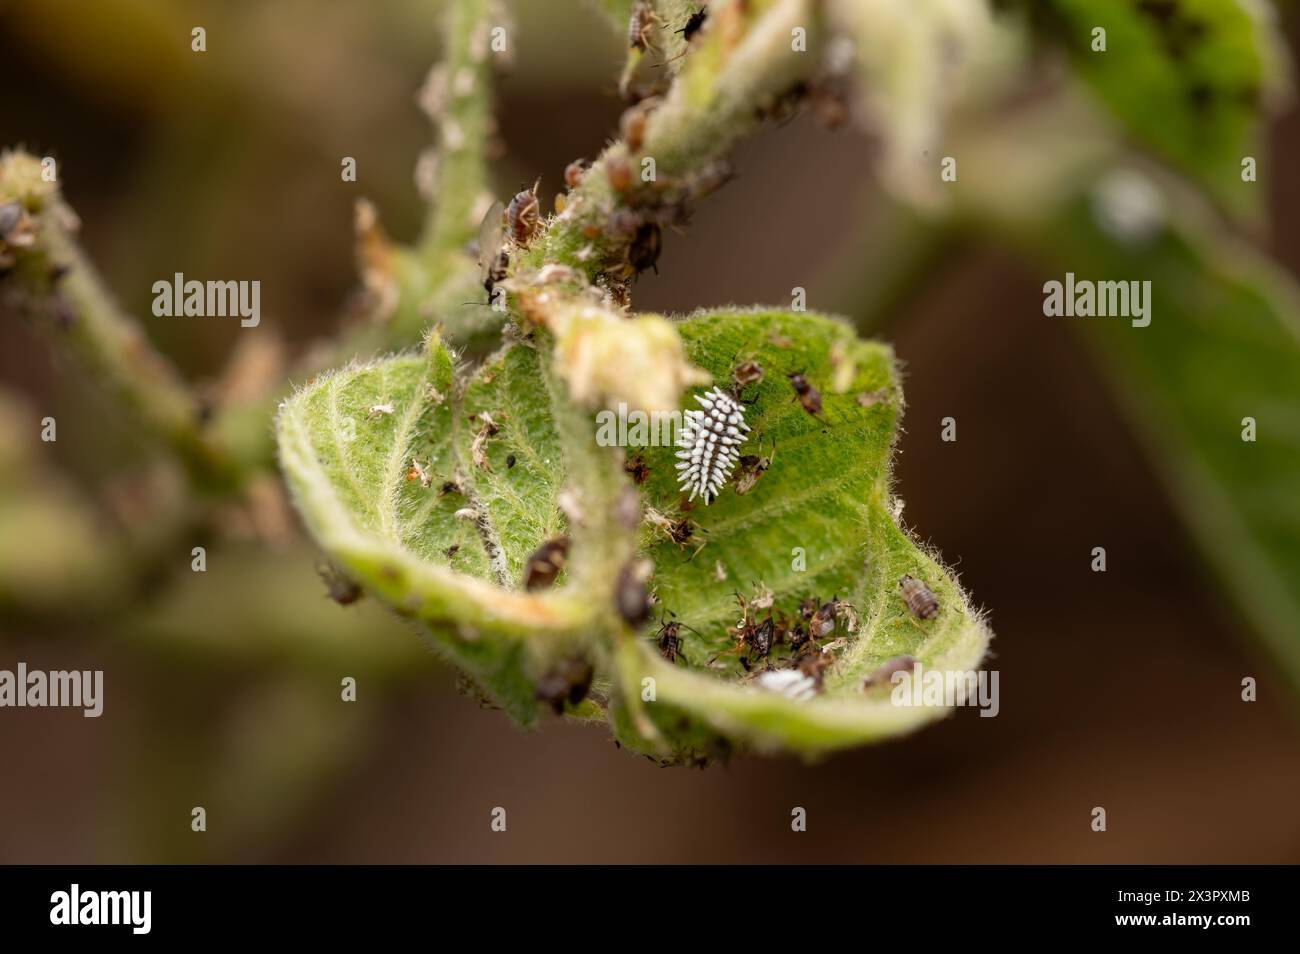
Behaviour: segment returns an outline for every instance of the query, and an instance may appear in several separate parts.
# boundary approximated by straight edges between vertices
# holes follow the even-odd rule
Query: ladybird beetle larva
[[[685,423],[679,442],[683,449],[677,452],[680,490],[690,489],[690,500],[700,494],[707,505],[715,498],[733,470],[739,458],[736,448],[746,440],[749,427],[745,422],[742,405],[715,386],[711,391],[695,397],[703,409],[690,409],[685,412]]]

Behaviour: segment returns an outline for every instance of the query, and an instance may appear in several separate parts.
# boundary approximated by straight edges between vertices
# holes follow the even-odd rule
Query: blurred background
[[[913,736],[818,762],[744,757],[703,772],[661,768],[618,751],[604,730],[549,721],[526,733],[456,690],[456,673],[436,662],[410,628],[367,599],[344,609],[327,600],[313,550],[283,514],[210,551],[206,574],[191,574],[188,543],[131,604],[86,619],[0,615],[0,668],[104,669],[107,703],[99,720],[72,710],[0,710],[0,862],[1300,862],[1300,725],[1293,694],[1205,566],[1094,359],[1067,322],[1043,320],[1041,283],[1057,276],[996,242],[936,242],[908,287],[866,293],[852,277],[882,252],[870,223],[898,212],[873,183],[874,142],[851,127],[830,132],[805,115],[754,136],[733,156],[739,178],[696,210],[688,233],[667,235],[658,274],[642,275],[634,293],[638,310],[682,311],[713,304],[787,303],[793,286],[807,287],[810,308],[842,312],[893,343],[906,368],[907,407],[896,475],[909,524],[938,548],[991,618],[1003,699],[995,720],[968,709]],[[45,0],[0,4],[0,142],[58,158],[62,188],[82,220],[82,242],[123,304],[192,379],[215,379],[241,335],[236,324],[151,320],[152,282],[173,274],[262,280],[262,326],[298,352],[332,331],[355,280],[352,203],[367,196],[395,238],[414,239],[424,212],[411,173],[430,133],[413,98],[438,50],[438,20],[429,2]],[[516,3],[515,62],[499,84],[499,195],[539,176],[549,203],[570,159],[594,156],[617,131],[622,40],[584,3]],[[0,379],[31,436],[47,414],[58,419],[58,443],[36,445],[77,492],[95,500],[139,497],[139,450],[127,421],[25,324],[5,316]],[[1300,264],[1300,183],[1281,174],[1263,183],[1271,228],[1254,239],[1293,275]],[[1275,119],[1262,163],[1283,167],[1300,146],[1300,115],[1292,108]],[[23,556],[37,562],[58,541],[31,538]],[[208,53],[190,54],[189,30],[206,27]],[[190,833],[190,808],[207,808],[208,832]],[[357,158],[358,182],[340,182],[340,157]],[[358,678],[358,702],[339,702],[339,681]],[[959,419],[957,443],[939,441],[942,417]],[[808,832],[790,832],[791,807],[808,809]],[[488,830],[493,807],[508,809],[508,833]],[[1108,572],[1090,572],[1091,548],[1106,546]],[[1259,702],[1241,702],[1243,677],[1259,680]],[[1090,831],[1092,807],[1107,808],[1108,832]]]

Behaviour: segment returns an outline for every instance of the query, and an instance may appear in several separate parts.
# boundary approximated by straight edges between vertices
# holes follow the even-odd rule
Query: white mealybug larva
[[[685,422],[678,443],[681,448],[677,454],[680,489],[684,491],[689,487],[691,501],[699,494],[706,505],[716,498],[740,458],[736,449],[745,442],[750,427],[745,423],[743,409],[737,400],[715,387],[712,391],[695,396],[703,410],[685,410]]]

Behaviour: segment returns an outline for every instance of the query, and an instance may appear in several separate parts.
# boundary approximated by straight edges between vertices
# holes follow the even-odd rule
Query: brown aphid
[[[562,661],[544,675],[538,682],[535,689],[535,695],[537,699],[550,705],[556,715],[562,715],[566,704],[577,705],[585,698],[590,688],[594,672],[590,663],[580,657]]]
[[[624,156],[616,155],[610,157],[605,163],[606,174],[612,190],[618,194],[623,195],[629,192],[633,187],[635,174],[631,162]]]
[[[558,575],[565,565],[571,541],[565,536],[555,536],[545,541],[529,556],[525,568],[524,585],[526,590],[535,590],[549,587],[553,585]]]
[[[832,653],[824,651],[809,642],[797,656],[796,667],[801,674],[812,679],[818,692],[824,691],[824,673],[834,665],[834,657]]]
[[[632,478],[636,484],[643,484],[648,477],[650,470],[643,456],[639,454],[629,459],[624,465],[624,469]]]
[[[652,39],[653,32],[658,26],[662,25],[662,21],[656,12],[650,0],[637,0],[630,15],[628,29],[628,41],[629,49],[638,50],[643,52],[656,49]]]
[[[775,449],[770,456],[752,455],[742,455],[739,459],[735,480],[734,488],[737,494],[742,495],[747,494],[771,465],[775,455]]]
[[[460,544],[453,544],[444,550],[444,553],[448,560],[452,560],[458,552],[460,548]]]
[[[361,587],[330,564],[322,562],[318,564],[316,568],[318,573],[326,585],[328,597],[340,605],[350,605],[358,601],[363,594]]]
[[[904,654],[891,658],[882,664],[863,679],[861,686],[862,692],[891,683],[895,674],[902,672],[910,672],[916,667],[916,661],[912,656]]]
[[[657,261],[660,255],[662,246],[662,234],[658,224],[651,222],[640,225],[628,250],[628,263],[638,274],[652,267],[657,275]]]
[[[653,638],[656,639],[659,652],[664,659],[671,663],[675,663],[679,657],[685,662],[689,664],[689,662],[681,651],[682,641],[680,630],[685,629],[695,632],[692,628],[674,619],[662,621],[660,628]]]
[[[805,411],[812,416],[816,417],[821,415],[823,409],[821,393],[810,383],[802,372],[792,372],[789,377],[797,399]]]
[[[812,639],[817,640],[830,636],[835,630],[836,624],[838,601],[835,597],[824,603],[815,611],[809,619],[809,633]]]
[[[645,558],[632,557],[621,569],[615,584],[615,607],[620,617],[631,627],[638,627],[646,622],[651,616],[652,603],[647,586],[648,581],[653,570],[653,563]]]
[[[904,575],[899,582],[903,598],[908,607],[914,615],[923,620],[928,620],[937,616],[940,608],[937,596],[928,588],[924,582],[909,575]]]
[[[760,364],[753,360],[746,360],[732,369],[732,381],[738,389],[761,382],[764,376],[764,372]]]
[[[439,496],[444,496],[448,494],[460,494],[462,491],[460,486],[456,481],[447,480],[439,487]]]
[[[579,158],[569,163],[564,170],[564,179],[566,187],[570,189],[574,189],[578,187],[582,178],[590,164],[585,158]]]
[[[506,212],[507,229],[517,245],[526,246],[536,234],[540,224],[540,205],[537,194],[540,183],[540,177],[531,189],[518,192],[511,201]]]
[[[648,117],[648,111],[643,105],[637,105],[625,110],[620,119],[620,133],[630,151],[639,152],[644,142],[644,138]]]

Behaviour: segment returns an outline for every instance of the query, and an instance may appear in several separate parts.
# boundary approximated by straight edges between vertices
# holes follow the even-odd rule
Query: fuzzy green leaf
[[[859,341],[845,324],[819,316],[756,311],[725,311],[697,314],[679,325],[689,358],[726,385],[736,364],[753,359],[763,368],[763,380],[742,390],[751,429],[741,454],[770,458],[770,466],[743,496],[730,487],[712,504],[683,511],[674,471],[675,447],[649,448],[642,456],[649,473],[642,488],[648,505],[668,519],[690,519],[696,537],[682,545],[671,541],[662,527],[648,525],[643,543],[655,563],[654,585],[660,606],[694,631],[682,630],[684,657],[675,667],[656,655],[648,641],[625,649],[621,667],[627,694],[635,699],[646,675],[655,678],[657,699],[643,709],[662,731],[678,733],[689,749],[713,733],[759,748],[813,752],[860,743],[914,728],[946,710],[893,706],[887,690],[861,691],[862,680],[889,658],[908,653],[928,668],[966,671],[978,667],[990,635],[954,580],[896,523],[890,487],[890,457],[902,403],[892,353],[884,344]],[[794,617],[804,599],[840,597],[856,610],[857,626],[843,620],[834,634],[845,640],[825,678],[825,694],[800,702],[757,687],[740,666],[728,630],[740,617],[736,592],[748,599],[763,587],[772,591],[776,616]],[[899,579],[906,573],[925,581],[941,601],[940,615],[926,622],[913,617],[900,596]],[[821,393],[824,411],[815,418],[797,402],[788,375],[800,371]],[[681,729],[682,715],[697,725],[696,738]],[[792,656],[788,645],[777,645],[771,660]]]
[[[346,573],[400,612],[425,624],[438,647],[467,671],[501,705],[524,723],[535,718],[534,682],[548,657],[563,647],[589,616],[578,599],[560,589],[538,596],[496,585],[517,570],[530,530],[510,489],[527,485],[530,460],[516,478],[499,460],[501,447],[493,449],[493,472],[485,473],[470,457],[475,434],[458,397],[452,358],[436,335],[429,343],[428,355],[407,355],[350,367],[320,378],[285,402],[277,423],[281,463],[305,523],[321,545]],[[469,389],[468,408],[491,405],[508,424],[506,439],[527,425],[513,402],[529,407],[527,357],[511,357],[494,382],[501,401],[494,400],[483,372]],[[528,446],[533,453],[551,438],[539,433]],[[499,573],[492,567],[500,542],[505,558]],[[529,486],[523,493],[536,498],[540,491]]]

